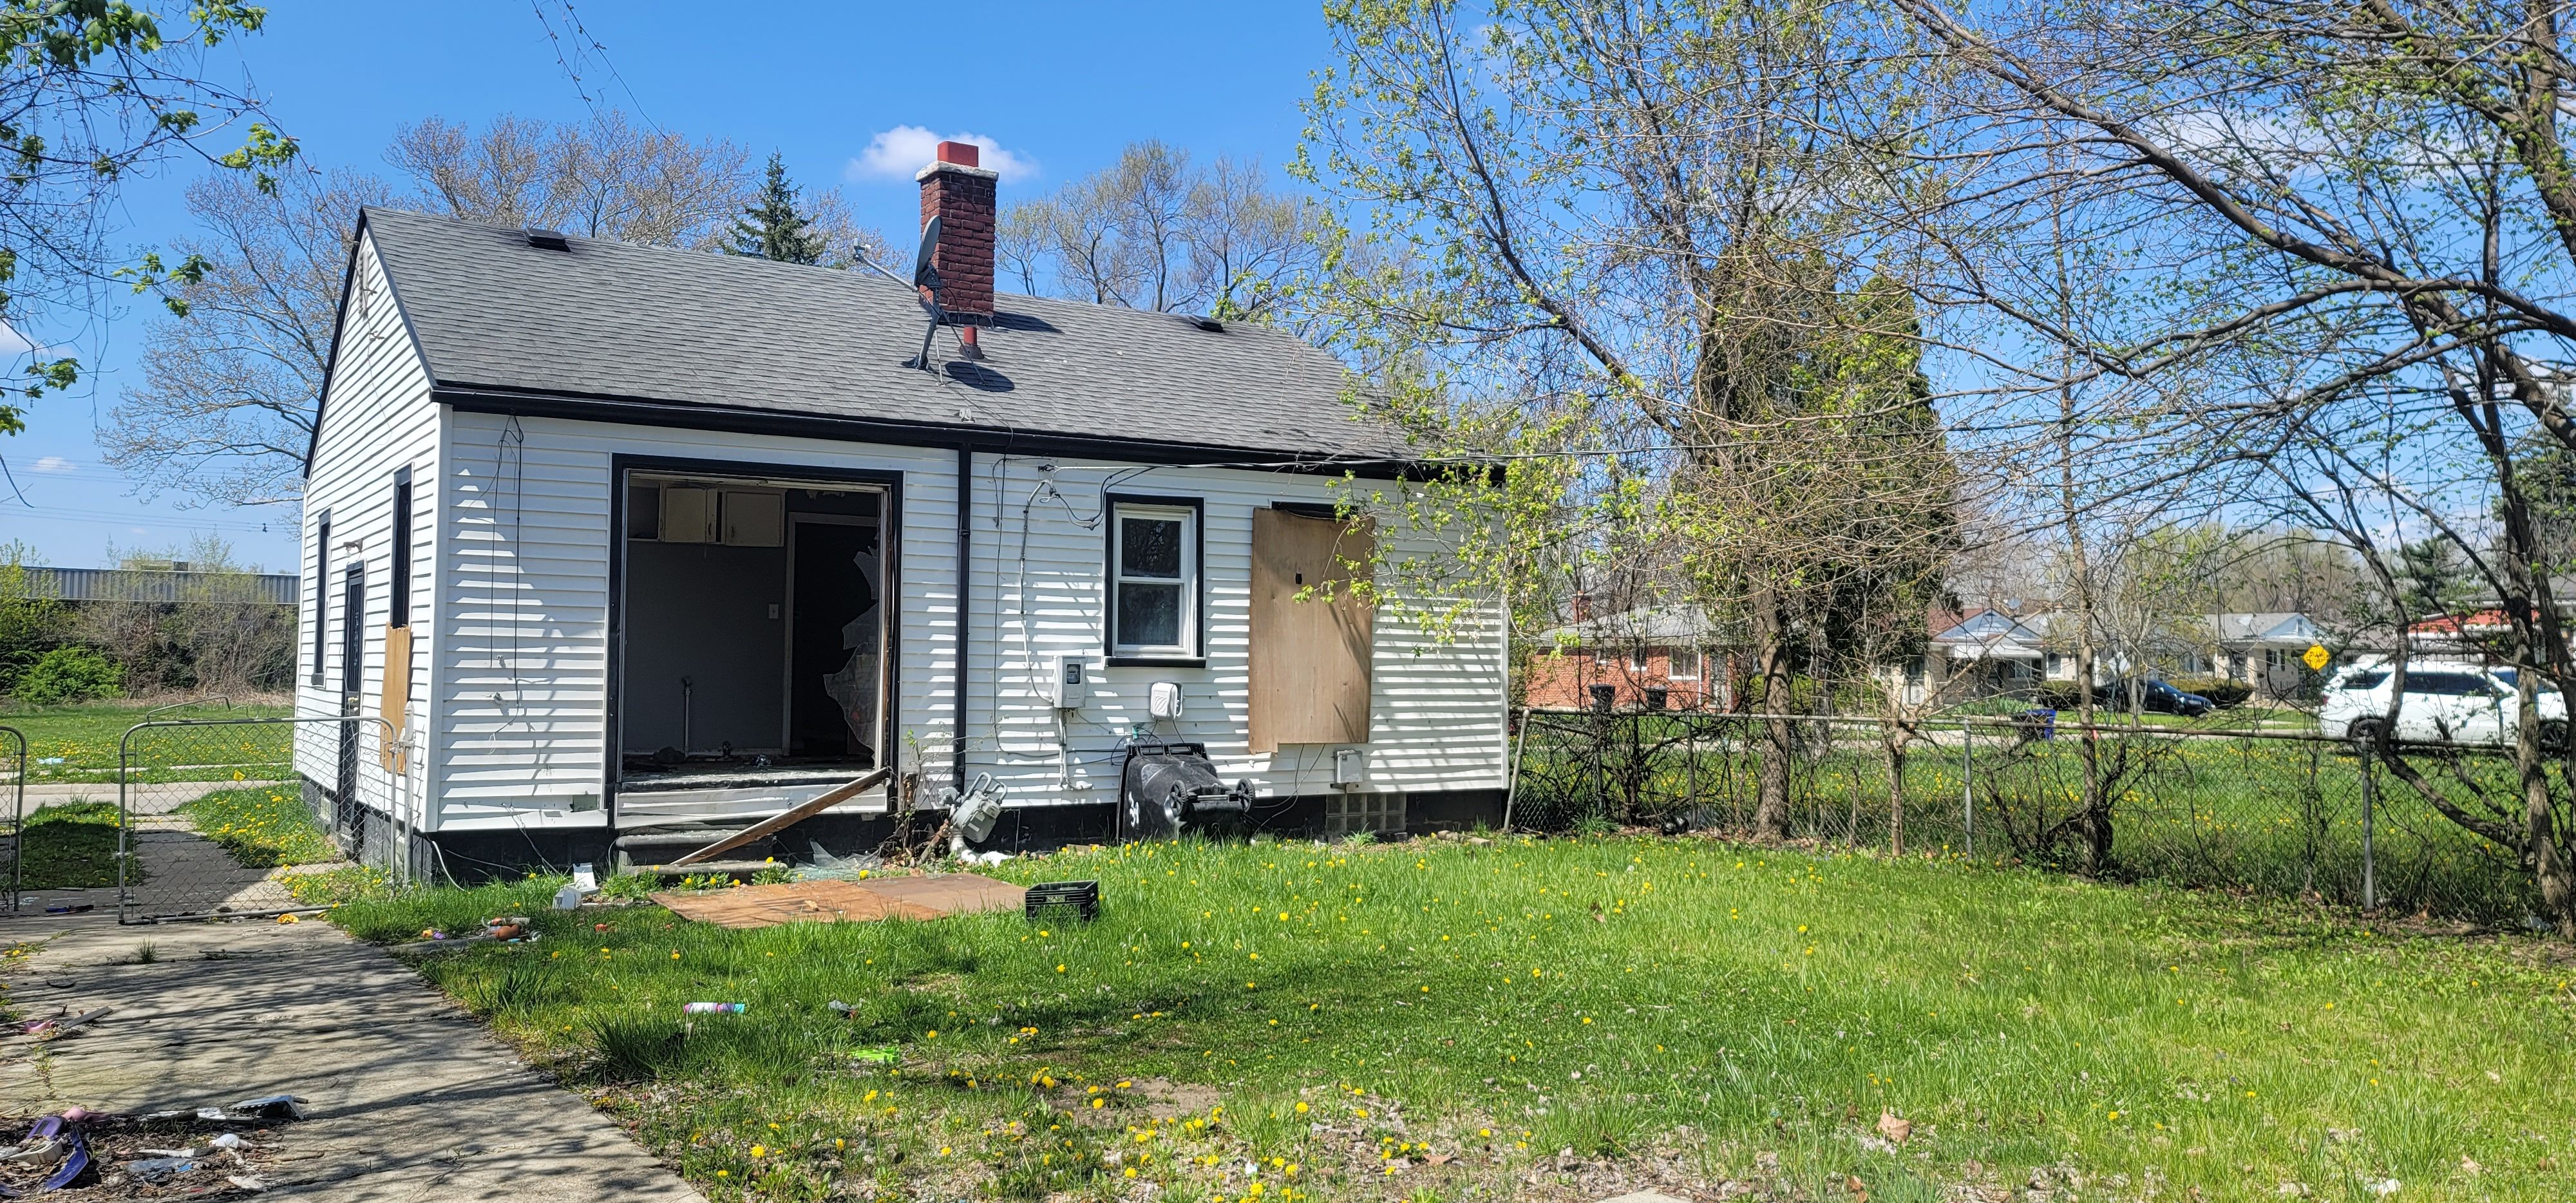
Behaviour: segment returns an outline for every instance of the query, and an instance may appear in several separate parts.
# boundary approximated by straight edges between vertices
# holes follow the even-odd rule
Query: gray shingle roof
[[[1403,460],[1411,457],[1400,435],[1385,423],[1353,415],[1340,362],[1292,335],[1244,323],[1207,333],[1172,315],[1014,295],[999,296],[997,327],[982,332],[985,364],[949,363],[937,374],[903,366],[919,349],[925,321],[911,290],[883,276],[575,237],[568,252],[530,248],[520,230],[370,208],[363,217],[439,387],[622,398],[993,432],[1100,438],[1268,453],[1295,459]],[[954,334],[940,331],[933,360],[957,360]]]

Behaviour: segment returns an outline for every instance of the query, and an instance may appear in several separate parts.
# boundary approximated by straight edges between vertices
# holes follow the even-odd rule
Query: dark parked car
[[[2143,710],[2195,718],[2207,715],[2215,709],[2214,701],[2205,695],[2184,691],[2160,679],[2146,678],[2135,681]],[[2097,706],[2124,711],[2129,707],[2131,680],[2116,680],[2095,686],[2094,701]]]

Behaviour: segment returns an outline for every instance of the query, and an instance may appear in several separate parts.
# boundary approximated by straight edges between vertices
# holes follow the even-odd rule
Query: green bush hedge
[[[2249,684],[2218,677],[2192,677],[2171,681],[2177,688],[2208,697],[2217,708],[2226,709],[2241,705],[2251,697],[2253,690]]]
[[[88,647],[72,646],[48,650],[15,678],[13,692],[20,703],[33,706],[47,706],[122,696],[124,669]]]

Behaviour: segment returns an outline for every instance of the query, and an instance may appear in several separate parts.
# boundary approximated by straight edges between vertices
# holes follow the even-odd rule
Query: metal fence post
[[[2367,912],[2376,910],[2375,855],[2375,742],[2361,742],[2358,757],[2361,773],[2362,811],[2362,909]]]
[[[1973,753],[1973,729],[1964,716],[1959,720],[1962,736],[1962,790],[1966,853],[1971,858],[1975,856],[1974,841],[1974,805],[1972,783]]]
[[[15,740],[17,746],[10,834],[11,866],[9,889],[9,909],[13,914],[21,904],[26,839],[24,802],[29,756],[27,740],[23,732],[13,727],[0,727],[0,731]]]
[[[130,840],[133,824],[129,791],[131,741],[133,734],[142,724],[129,728],[120,736],[117,780],[118,798],[117,841],[118,923],[128,923],[129,893],[128,869],[136,852]]]

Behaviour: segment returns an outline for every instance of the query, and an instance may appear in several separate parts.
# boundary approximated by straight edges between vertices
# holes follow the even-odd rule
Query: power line
[[[603,98],[594,95],[583,74],[582,66],[594,58],[627,97],[631,108],[645,125],[659,132],[661,128],[644,109],[639,98],[616,67],[604,44],[586,28],[569,0],[556,0],[565,30],[559,33],[555,18],[549,16],[545,0],[531,0],[531,7],[555,52],[559,66],[574,84],[581,99],[596,110]],[[566,43],[567,34],[573,40],[568,52]]]

